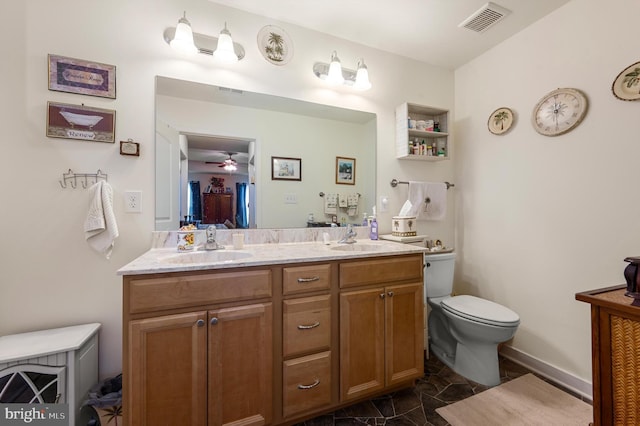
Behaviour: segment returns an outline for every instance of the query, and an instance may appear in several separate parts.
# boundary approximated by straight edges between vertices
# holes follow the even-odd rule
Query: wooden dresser
[[[219,224],[224,223],[226,219],[235,224],[235,219],[233,213],[233,194],[229,193],[203,193],[202,204],[203,211],[202,224]]]
[[[640,307],[632,306],[633,299],[625,296],[626,285],[615,286],[576,294],[576,299],[591,304],[593,376],[593,393],[594,425],[640,425]]]

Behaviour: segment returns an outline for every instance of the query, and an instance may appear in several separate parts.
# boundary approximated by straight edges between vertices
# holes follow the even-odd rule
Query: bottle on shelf
[[[363,226],[367,227],[369,224],[367,216],[367,213],[365,212],[363,213],[363,217],[362,226]]]

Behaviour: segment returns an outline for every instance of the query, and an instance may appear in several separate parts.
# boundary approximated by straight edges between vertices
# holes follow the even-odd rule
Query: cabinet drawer
[[[285,295],[326,289],[330,289],[330,264],[317,265],[294,267],[289,267],[283,268],[283,293]]]
[[[322,295],[313,297],[285,300],[283,303],[283,356],[287,357],[296,354],[329,348],[330,344],[331,327],[330,302],[330,295]]]
[[[272,293],[272,275],[270,269],[264,270],[238,271],[197,275],[190,275],[143,279],[139,278],[133,278],[125,282],[129,298],[129,313],[153,312],[161,310],[216,303],[271,297]]]
[[[367,260],[341,263],[339,272],[341,288],[372,284],[386,283],[409,280],[416,281],[422,281],[423,261],[423,254],[415,254],[417,255],[401,256],[371,260]]]
[[[331,403],[331,351],[319,353],[283,362],[283,413],[285,417],[308,410],[322,407]]]

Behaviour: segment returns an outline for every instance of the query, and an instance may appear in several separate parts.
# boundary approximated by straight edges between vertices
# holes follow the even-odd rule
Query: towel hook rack
[[[407,181],[400,181],[394,178],[395,179],[392,179],[390,183],[391,187],[397,187],[398,184],[404,184],[408,185],[410,183]],[[446,181],[443,183],[445,183],[447,190],[453,187],[455,187],[455,184]]]
[[[80,183],[83,188],[87,188],[90,183],[93,184],[97,183],[101,179],[107,181],[109,176],[105,173],[103,173],[99,168],[96,173],[74,173],[70,168],[67,173],[63,173],[62,178],[59,182],[62,188],[66,188],[69,184],[73,189],[77,188],[78,182],[79,177],[80,179]]]

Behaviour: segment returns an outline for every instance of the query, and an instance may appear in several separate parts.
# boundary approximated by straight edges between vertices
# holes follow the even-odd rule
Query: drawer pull
[[[312,276],[314,277],[306,278],[297,278],[297,282],[300,283],[306,283],[310,282],[319,281],[321,277],[317,276]]]
[[[320,322],[315,322],[314,324],[310,325],[298,325],[297,328],[301,330],[313,329],[314,328],[318,327],[320,324]]]
[[[315,387],[320,384],[320,380],[319,379],[315,379],[314,383],[313,383],[309,385],[304,385],[300,384],[298,385],[298,389],[302,390],[306,390],[311,389]]]

